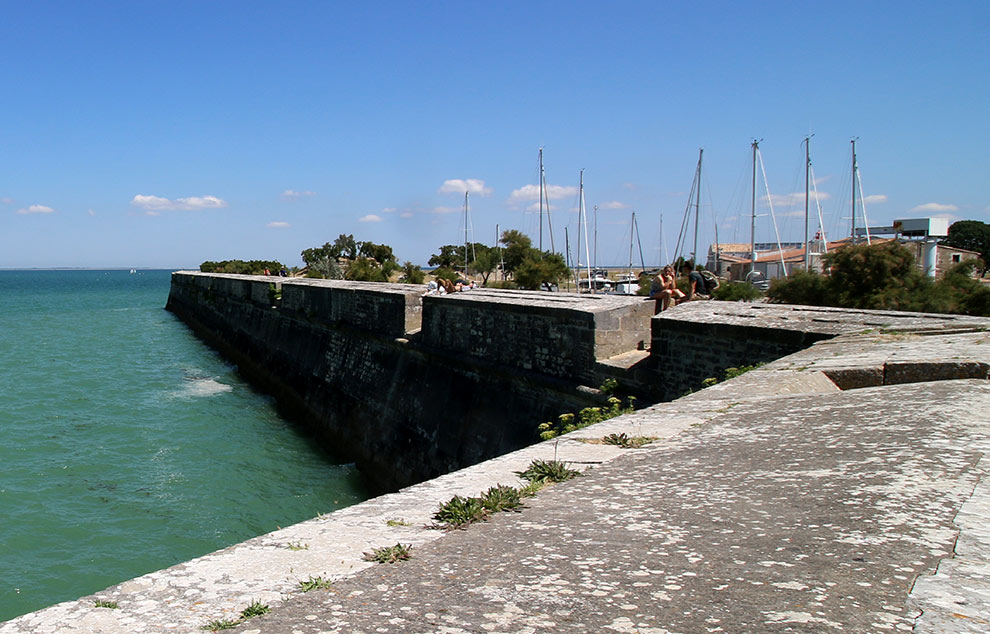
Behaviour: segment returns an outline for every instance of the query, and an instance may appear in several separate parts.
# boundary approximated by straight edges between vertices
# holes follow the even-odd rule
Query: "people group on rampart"
[[[713,292],[719,286],[716,276],[706,271],[704,265],[698,265],[697,270],[689,260],[682,265],[681,272],[687,277],[687,292],[682,291],[677,284],[677,277],[673,266],[669,265],[663,267],[659,273],[651,280],[650,292],[649,296],[656,301],[656,314],[682,302],[711,299]]]

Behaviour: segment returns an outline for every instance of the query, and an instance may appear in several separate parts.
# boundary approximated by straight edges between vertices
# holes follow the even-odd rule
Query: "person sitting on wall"
[[[443,288],[445,293],[452,293],[457,291],[457,289],[453,283],[449,280],[442,278],[438,278],[437,283]]]
[[[688,293],[685,301],[702,300],[710,299],[708,292],[707,285],[704,278],[699,271],[694,270],[693,264],[689,261],[683,264],[682,271],[686,272],[688,279]]]
[[[656,302],[655,314],[667,309],[678,302],[685,297],[685,294],[677,288],[673,267],[667,265],[651,281],[650,295]]]

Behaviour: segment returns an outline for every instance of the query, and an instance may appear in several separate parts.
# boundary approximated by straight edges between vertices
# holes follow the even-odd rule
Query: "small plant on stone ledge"
[[[263,604],[259,601],[254,601],[240,613],[242,620],[247,619],[266,614],[271,611],[267,605]]]
[[[656,440],[656,437],[641,436],[631,437],[624,433],[613,433],[602,438],[602,443],[621,447],[622,448],[639,448]]]
[[[116,609],[120,608],[117,602],[108,600],[99,599],[93,602],[94,607],[101,608]]]
[[[518,511],[523,507],[520,491],[516,488],[499,484],[488,489],[481,497],[481,502],[487,512]]]
[[[548,440],[561,435],[634,411],[636,398],[628,395],[626,408],[622,406],[622,402],[618,397],[612,396],[607,401],[608,407],[588,407],[581,410],[578,414],[568,413],[560,415],[556,422],[547,422],[539,425],[538,430],[541,440]]]
[[[532,483],[542,485],[561,482],[568,480],[580,475],[578,471],[568,468],[564,462],[553,460],[549,461],[539,460],[533,460],[526,470],[515,473],[520,477]]]
[[[410,554],[411,546],[409,546],[398,543],[392,546],[376,548],[371,552],[364,553],[362,558],[366,561],[370,561],[380,563],[396,563],[396,562],[410,559]]]
[[[215,619],[210,621],[205,625],[200,628],[203,630],[212,631],[214,632],[222,630],[231,629],[240,625],[241,621],[240,619],[233,620],[229,619]]]
[[[299,584],[302,592],[307,592],[318,589],[328,589],[332,586],[332,582],[320,576],[314,578],[312,576],[306,581],[300,581]]]
[[[433,516],[433,520],[441,527],[450,528],[460,528],[476,521],[484,520],[487,513],[485,506],[480,498],[455,496],[448,501],[442,504]]]

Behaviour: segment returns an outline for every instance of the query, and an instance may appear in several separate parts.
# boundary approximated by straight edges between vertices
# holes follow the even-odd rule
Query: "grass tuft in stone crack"
[[[396,563],[396,562],[410,559],[411,546],[398,543],[392,546],[376,548],[371,552],[364,553],[362,558],[366,561],[370,561],[380,563]]]
[[[520,491],[516,488],[499,484],[490,488],[481,495],[481,503],[487,511],[492,513],[506,511],[519,511],[523,506]]]
[[[469,497],[455,496],[441,505],[433,516],[434,528],[460,528],[475,522],[485,520],[491,514],[503,511],[519,511],[523,506],[522,500],[523,494],[519,489],[499,484],[490,488],[478,497]]]
[[[215,619],[210,621],[199,629],[210,631],[217,631],[229,629],[236,627],[251,618],[267,614],[270,610],[269,606],[263,604],[259,601],[254,601],[242,611],[239,618],[235,619]]]
[[[458,528],[486,518],[487,511],[480,498],[455,496],[439,506],[432,519],[441,526],[449,528]]]
[[[216,632],[221,630],[232,629],[240,625],[241,621],[240,619],[233,620],[229,619],[215,619],[210,621],[205,625],[200,628],[203,630]]]
[[[331,581],[320,576],[314,578],[312,576],[306,581],[300,581],[299,584],[302,592],[307,592],[318,589],[328,589],[333,586]]]
[[[549,461],[539,460],[533,460],[527,469],[516,474],[523,479],[527,480],[531,483],[543,485],[561,482],[568,480],[580,475],[578,471],[568,468],[564,462],[553,460]]]
[[[639,448],[656,440],[656,437],[646,436],[640,436],[630,437],[623,433],[613,433],[602,438],[602,443],[617,446],[624,448]]]
[[[241,613],[242,620],[247,619],[266,614],[271,611],[267,605],[261,603],[258,601],[254,601],[246,608]]]
[[[117,602],[108,600],[99,599],[94,601],[94,607],[101,608],[116,609],[120,608]]]

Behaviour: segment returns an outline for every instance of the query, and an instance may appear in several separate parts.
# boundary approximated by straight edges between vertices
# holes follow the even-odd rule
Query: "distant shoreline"
[[[189,268],[177,267],[0,267],[0,271],[128,271],[132,269],[136,271],[159,271],[168,270],[172,271],[185,270],[190,270]],[[191,267],[192,270],[198,270],[198,267]]]

